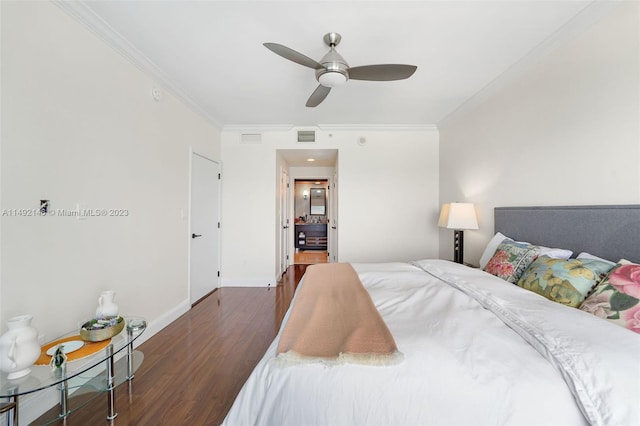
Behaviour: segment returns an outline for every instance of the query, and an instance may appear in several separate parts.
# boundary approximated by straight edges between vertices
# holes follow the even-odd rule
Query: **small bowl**
[[[101,328],[91,329],[87,329],[88,326],[89,328],[96,320],[90,320],[83,324],[80,330],[80,335],[83,340],[93,342],[97,342],[105,340],[110,338],[120,333],[123,329],[125,325],[125,320],[121,317],[117,317],[117,322],[115,325]]]

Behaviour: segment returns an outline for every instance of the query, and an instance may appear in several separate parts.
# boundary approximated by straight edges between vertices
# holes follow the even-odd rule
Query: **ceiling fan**
[[[341,40],[341,35],[335,32],[325,34],[323,40],[330,47],[330,51],[318,62],[290,48],[276,43],[264,43],[263,45],[280,56],[304,66],[314,69],[316,78],[320,84],[311,95],[306,103],[306,107],[314,107],[320,104],[327,96],[333,87],[346,83],[349,79],[375,81],[390,81],[406,79],[413,75],[418,66],[399,64],[382,64],[351,67],[335,49]]]

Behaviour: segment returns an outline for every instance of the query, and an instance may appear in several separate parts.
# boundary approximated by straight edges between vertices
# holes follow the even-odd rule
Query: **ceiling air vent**
[[[311,142],[315,142],[315,131],[298,131],[297,134],[297,141],[300,142],[306,142],[304,143]]]

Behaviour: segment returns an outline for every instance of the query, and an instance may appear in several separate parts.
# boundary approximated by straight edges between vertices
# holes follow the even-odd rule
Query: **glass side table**
[[[141,317],[125,317],[126,325],[125,330],[112,338],[110,343],[102,350],[79,360],[67,362],[63,367],[55,372],[47,365],[33,365],[28,375],[12,380],[8,379],[6,373],[0,373],[0,398],[7,398],[7,402],[0,404],[0,413],[6,412],[7,424],[11,426],[18,426],[18,417],[19,397],[53,387],[59,391],[59,412],[57,417],[45,419],[41,417],[36,423],[47,423],[64,418],[94,398],[78,398],[84,401],[76,407],[71,407],[70,402],[77,396],[93,393],[95,398],[106,391],[108,397],[107,420],[113,420],[117,415],[115,404],[115,387],[124,382],[132,380],[144,357],[141,351],[133,351],[133,343],[145,330],[148,323]],[[123,357],[116,364],[115,359],[118,353],[123,353]],[[75,331],[60,337],[73,336],[79,332]],[[74,389],[73,397],[69,398],[69,389]]]

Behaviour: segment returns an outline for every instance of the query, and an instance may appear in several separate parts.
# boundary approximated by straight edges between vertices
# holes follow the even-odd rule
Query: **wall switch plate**
[[[39,210],[41,215],[46,215],[49,211],[50,204],[50,200],[40,200],[40,210]]]

